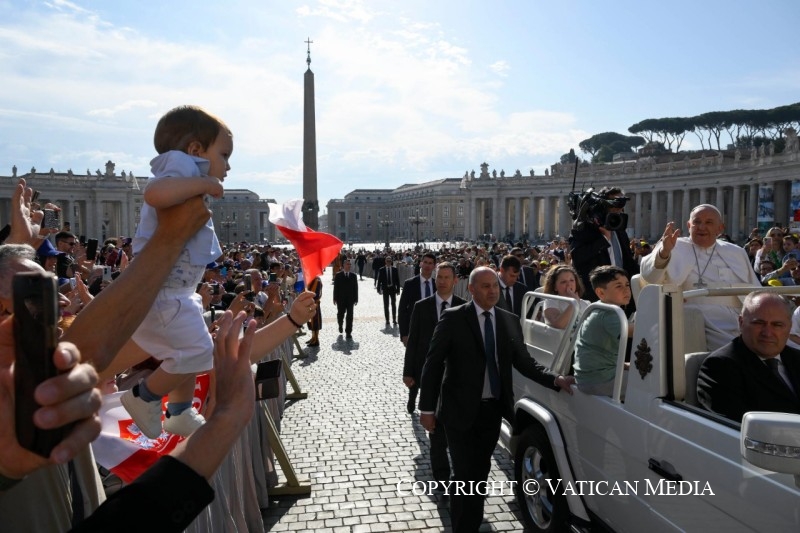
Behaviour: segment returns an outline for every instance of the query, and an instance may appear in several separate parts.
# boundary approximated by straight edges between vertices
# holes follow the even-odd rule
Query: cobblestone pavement
[[[323,328],[320,333],[320,348],[306,349],[310,357],[294,360],[292,368],[302,389],[309,394],[308,398],[288,403],[281,425],[281,437],[298,477],[312,479],[311,497],[284,497],[273,500],[263,514],[265,526],[269,531],[323,531],[364,532],[387,531],[451,531],[447,499],[443,495],[410,494],[410,481],[431,481],[427,434],[418,422],[418,412],[411,416],[406,412],[407,390],[402,383],[403,348],[397,327],[385,327],[381,298],[373,287],[373,281],[365,277],[359,284],[359,304],[355,307],[353,339],[347,342],[338,332],[328,269],[323,278]],[[491,496],[486,500],[485,519],[480,531],[523,531],[521,520],[512,491],[507,487],[502,495]],[[499,446],[494,455],[490,481],[513,480],[513,465]],[[307,336],[299,338],[303,346]]]

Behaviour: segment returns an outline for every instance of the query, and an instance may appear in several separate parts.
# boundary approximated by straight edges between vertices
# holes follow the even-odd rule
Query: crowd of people
[[[206,229],[210,214],[200,196],[209,190],[152,201],[147,237],[110,237],[96,247],[67,228],[42,228],[43,207],[32,201],[33,193],[22,179],[14,195],[10,235],[0,247],[0,333],[5,342],[0,370],[0,444],[6,452],[0,456],[0,509],[10,528],[96,531],[109,525],[116,514],[141,504],[156,510],[151,519],[169,530],[184,529],[214,496],[209,481],[253,413],[251,362],[260,361],[305,325],[311,334],[307,346],[319,347],[323,279],[303,280],[300,260],[291,248],[245,243],[218,244],[211,228],[211,254],[192,259],[192,241]],[[800,276],[796,236],[776,226],[761,240],[755,230],[744,247],[728,241],[718,208],[705,204],[693,208],[683,238],[677,225],[669,222],[657,244],[628,237],[624,230],[588,226],[539,247],[524,242],[444,245],[435,250],[344,250],[333,263],[329,295],[336,306],[339,334],[350,341],[357,326],[358,283],[367,280],[383,299],[386,328],[397,328],[405,353],[402,382],[408,390],[407,413],[419,410],[420,422],[430,433],[430,469],[444,491],[449,481],[485,481],[502,419],[513,407],[511,367],[555,391],[608,395],[614,382],[621,324],[614,313],[594,311],[578,328],[573,376],[555,375],[527,355],[520,326],[523,296],[532,290],[563,297],[545,302],[540,319],[561,330],[594,301],[621,307],[627,316],[636,316],[629,280],[638,273],[643,283],[671,283],[686,290],[734,286],[793,285]],[[761,409],[800,413],[800,353],[790,346],[800,340],[800,312],[780,296],[755,292],[743,302],[729,297],[704,297],[688,302],[703,314],[709,355],[699,373],[698,399],[706,409],[737,420],[748,410]],[[24,271],[51,272],[59,281],[63,333],[52,362],[62,373],[40,384],[35,393],[39,408],[32,422],[44,429],[73,423],[71,432],[45,459],[18,446],[14,423],[14,349],[12,276]],[[187,437],[178,449],[107,501],[101,491],[86,490],[98,479],[88,444],[98,435],[101,397],[127,382],[123,403],[144,435],[157,439],[164,431]],[[450,501],[455,530],[476,531],[482,517],[483,498],[453,494]],[[196,411],[186,387],[202,371],[214,375],[212,408]],[[177,312],[169,307],[176,298],[189,318],[181,339],[171,334]],[[602,190],[616,214],[624,209],[622,190]],[[34,503],[21,503],[33,493],[45,498],[52,511],[43,519]],[[211,359],[198,364],[170,360],[184,352]],[[124,377],[144,368],[156,371],[133,383]],[[218,180],[224,178],[228,158],[221,156]],[[165,414],[161,410],[161,397],[171,397]],[[188,412],[186,423],[168,423]]]

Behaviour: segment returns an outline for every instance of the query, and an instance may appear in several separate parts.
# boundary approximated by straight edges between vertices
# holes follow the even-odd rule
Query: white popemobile
[[[741,425],[704,410],[696,401],[696,380],[701,362],[706,355],[703,315],[684,307],[684,301],[695,297],[746,294],[747,289],[703,289],[684,292],[674,285],[646,285],[638,295],[636,320],[627,389],[622,390],[627,322],[621,309],[599,303],[593,303],[585,313],[598,306],[616,310],[623,325],[613,397],[585,395],[575,388],[572,397],[541,386],[514,371],[515,419],[505,422],[500,438],[515,460],[517,498],[527,526],[538,531],[589,531],[597,526],[619,532],[662,531],[800,531],[800,415],[773,413],[747,413]],[[522,326],[529,352],[543,365],[561,374],[570,372],[578,312],[573,313],[573,323],[564,330],[553,329],[537,319],[544,299],[557,299],[577,306],[576,300],[537,292],[525,295]],[[798,288],[783,287],[775,292],[798,292]],[[640,285],[636,276],[632,281],[635,296]]]

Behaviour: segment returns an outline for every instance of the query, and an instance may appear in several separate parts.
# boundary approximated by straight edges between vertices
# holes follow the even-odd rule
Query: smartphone
[[[42,382],[60,373],[53,363],[53,354],[57,344],[58,299],[57,292],[57,279],[52,273],[36,272],[24,272],[15,275],[12,288],[14,314],[15,360],[14,374],[15,384],[15,418],[17,438],[21,446],[44,457],[49,457],[52,450],[71,430],[72,424],[55,429],[45,430],[36,427],[33,422],[33,414],[41,406],[34,400],[34,390]]]
[[[35,203],[37,202],[40,195],[40,191],[36,190],[33,190],[31,198],[31,203]]]
[[[42,224],[42,228],[53,229],[60,229],[60,212],[52,209],[44,209],[44,218]]]
[[[196,292],[199,292],[201,289],[203,285],[203,283],[201,282],[197,284],[196,288]]]
[[[86,244],[86,236],[84,235],[80,235],[79,238],[79,242],[81,246],[85,246]]]
[[[244,277],[245,295],[245,299],[251,302],[254,301],[255,294],[252,288],[252,280],[251,275],[245,273]]]
[[[112,275],[111,277],[112,272],[111,267],[107,266],[103,266],[103,270],[102,281],[105,282],[111,282],[112,280]]]
[[[88,239],[87,244],[86,252],[86,256],[87,260],[94,261],[96,260],[98,244],[98,239]]]
[[[11,228],[10,224],[6,224],[0,231],[0,244],[2,244],[7,239],[10,234]]]
[[[212,284],[211,287],[211,294],[214,295],[219,295],[220,293],[220,285],[218,284]]]
[[[277,280],[277,274],[272,272],[270,272],[268,277],[268,281],[271,283],[276,282]]]
[[[57,255],[56,268],[56,275],[60,278],[67,278],[71,277],[68,272],[69,269],[72,265],[72,260],[68,255],[64,254]]]

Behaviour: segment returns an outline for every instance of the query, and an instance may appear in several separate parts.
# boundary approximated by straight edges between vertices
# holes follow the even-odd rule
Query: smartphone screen
[[[87,244],[86,252],[86,256],[87,260],[93,261],[96,259],[98,244],[98,239],[88,239]]]
[[[277,274],[272,272],[269,273],[268,281],[271,283],[275,282],[277,279]]]
[[[42,430],[33,424],[33,414],[41,406],[34,400],[34,390],[43,381],[59,374],[53,362],[53,353],[57,344],[58,299],[57,294],[57,279],[52,273],[17,273],[13,280],[13,293],[15,352],[14,378],[15,382],[15,417],[17,438],[21,446],[47,458],[53,449],[70,430],[71,425],[51,430]]]
[[[252,291],[252,284],[251,275],[247,274],[245,275],[244,276],[244,281],[245,291],[249,292]]]
[[[59,212],[55,210],[51,209],[44,209],[44,218],[42,224],[43,227],[49,229],[58,229],[60,226],[60,221]]]

